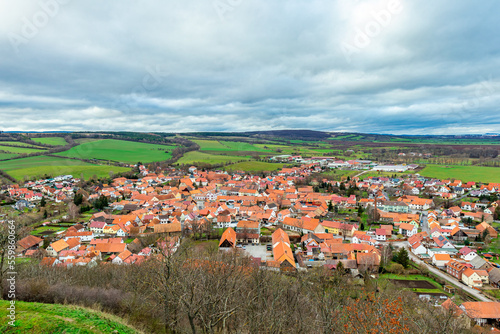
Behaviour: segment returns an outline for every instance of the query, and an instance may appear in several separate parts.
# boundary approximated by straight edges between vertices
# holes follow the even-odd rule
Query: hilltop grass
[[[31,333],[35,334],[56,333],[124,333],[141,333],[128,325],[120,318],[109,314],[81,307],[67,305],[32,303],[16,301],[16,319],[13,326],[8,324],[9,318],[7,317],[8,313],[9,301],[0,300],[0,317],[4,320],[0,326],[0,332],[5,333]]]
[[[250,160],[250,157],[246,156],[242,156],[220,155],[210,154],[198,151],[192,151],[187,153],[181,158],[178,161],[179,164],[190,164],[199,163],[218,164],[230,162],[237,162],[243,160]]]
[[[489,183],[491,182],[496,183],[500,183],[500,168],[495,167],[473,166],[467,166],[451,165],[447,166],[443,165],[437,165],[429,164],[424,169],[419,172],[420,175],[428,177],[432,177],[442,179],[459,179],[466,182],[471,181]]]
[[[64,138],[60,137],[45,137],[41,138],[31,138],[31,140],[40,143],[55,146],[63,146],[67,144],[66,140]]]
[[[10,146],[6,146],[0,145],[0,151],[6,151],[4,152],[23,154],[28,154],[38,152],[44,152],[44,150],[40,149],[35,149],[17,146],[16,147]]]
[[[129,168],[113,166],[103,166],[89,163],[73,159],[68,159],[45,156],[36,156],[12,160],[0,161],[0,169],[6,172],[13,177],[20,180],[26,177],[30,178],[35,177],[43,177],[45,174],[55,176],[69,174],[79,178],[83,173],[83,178],[89,178],[95,175],[98,177],[108,177],[111,170],[115,173],[128,171]]]
[[[151,144],[111,139],[105,139],[85,142],[64,152],[57,153],[57,155],[69,157],[74,157],[82,159],[92,159],[116,161],[127,163],[135,163],[139,162],[146,163],[156,161],[163,161],[171,158],[171,151],[176,147],[167,145]]]
[[[274,171],[283,168],[284,164],[278,163],[272,163],[257,161],[248,161],[246,162],[242,162],[230,165],[224,167],[225,170],[229,170],[229,169],[233,170],[252,171]]]

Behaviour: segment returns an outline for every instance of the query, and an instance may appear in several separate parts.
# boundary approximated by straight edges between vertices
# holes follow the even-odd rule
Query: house
[[[392,236],[392,229],[390,230],[383,228],[377,228],[375,231],[375,240],[380,241],[385,241]]]
[[[401,223],[399,227],[399,234],[402,234],[403,236],[410,237],[417,233],[418,232],[417,228],[414,224],[406,223]]]
[[[464,302],[460,307],[470,319],[474,320],[477,324],[482,326],[490,323],[492,324],[497,323],[500,318],[500,302]]]
[[[68,250],[69,249],[69,245],[68,244],[65,240],[61,239],[59,240],[54,242],[49,245],[46,250],[48,255],[53,257],[57,257],[60,252],[64,250]]]
[[[445,267],[447,263],[451,261],[451,258],[449,254],[433,254],[432,259],[432,264],[438,267],[444,268]]]
[[[492,267],[492,265],[481,257],[479,256],[477,256],[470,260],[470,264],[476,269],[481,269],[486,270]]]
[[[310,232],[313,233],[321,233],[325,232],[325,229],[318,219],[303,217],[299,219],[295,218],[287,217],[283,220],[283,228],[293,231],[300,232],[306,234]]]
[[[468,268],[463,271],[462,276],[462,281],[467,285],[471,287],[482,288],[483,284],[487,284],[489,282],[489,278],[488,274],[486,270],[481,270]]]
[[[492,268],[489,272],[489,279],[490,285],[496,288],[499,288],[500,286],[500,269],[498,268]]]
[[[286,271],[295,270],[296,266],[293,254],[290,247],[290,241],[288,236],[285,231],[279,228],[272,234],[273,260],[279,264],[279,269]]]
[[[446,265],[446,269],[448,274],[460,280],[462,279],[462,275],[463,271],[467,269],[467,266],[463,263],[459,262],[455,260],[450,260]]]
[[[28,235],[28,236],[22,239],[17,242],[17,252],[24,254],[27,250],[33,250],[37,249],[43,245],[43,239],[40,238],[32,235]]]
[[[459,250],[460,256],[463,259],[467,261],[471,261],[473,258],[477,256],[477,253],[468,247],[466,246]]]
[[[219,244],[219,248],[222,249],[235,248],[236,246],[236,233],[233,229],[229,227],[223,233],[220,240]]]
[[[494,239],[498,237],[498,233],[497,232],[492,226],[485,222],[482,222],[482,223],[476,226],[476,229],[480,231],[481,236],[485,235],[483,234],[487,234],[493,239]]]

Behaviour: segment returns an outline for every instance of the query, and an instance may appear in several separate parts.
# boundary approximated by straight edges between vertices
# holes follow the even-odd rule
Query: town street
[[[445,280],[450,283],[465,291],[479,300],[482,301],[490,302],[491,300],[485,296],[479,291],[471,288],[454,278],[440,271],[440,270],[429,265],[424,262],[416,257],[412,252],[408,250],[408,253],[412,261],[420,265],[424,265],[429,271]]]

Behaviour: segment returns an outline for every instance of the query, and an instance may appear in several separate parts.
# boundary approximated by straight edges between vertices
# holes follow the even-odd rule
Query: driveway
[[[265,261],[268,257],[270,258],[272,254],[270,253],[272,252],[268,252],[266,248],[266,244],[262,244],[264,245],[246,245],[244,249],[250,256],[254,257],[258,257]]]

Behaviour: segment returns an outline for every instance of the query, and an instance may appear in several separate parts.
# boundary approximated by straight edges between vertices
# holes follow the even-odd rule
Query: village
[[[286,273],[306,271],[312,268],[322,267],[328,270],[344,269],[354,278],[374,277],[393,260],[388,257],[388,249],[395,253],[405,249],[411,261],[438,273],[447,283],[450,290],[463,289],[473,297],[456,308],[480,325],[489,324],[498,325],[500,306],[496,299],[484,293],[484,289],[497,291],[500,286],[500,258],[494,247],[498,237],[500,202],[498,196],[500,185],[425,178],[416,174],[362,177],[365,171],[402,172],[419,167],[415,165],[381,165],[365,160],[340,161],[332,157],[316,157],[303,159],[299,156],[276,156],[274,160],[299,162],[299,167],[285,168],[263,176],[246,172],[206,171],[193,167],[150,170],[144,165],[138,165],[138,179],[116,177],[108,184],[91,185],[85,189],[81,187],[81,180],[70,175],[38,180],[6,187],[1,191],[15,201],[12,210],[22,212],[62,203],[89,208],[98,201],[100,206],[81,214],[70,212],[59,218],[43,221],[28,235],[17,242],[18,258],[39,258],[41,266],[95,266],[105,263],[119,265],[138,265],[150,257],[167,251],[174,252],[184,238],[191,238],[200,243],[215,244],[221,252],[235,252],[248,257],[260,269]],[[346,168],[360,171],[354,176],[334,181],[321,177],[323,171]],[[441,294],[440,304],[449,305],[448,298]],[[419,297],[432,299],[431,295],[423,293]]]

